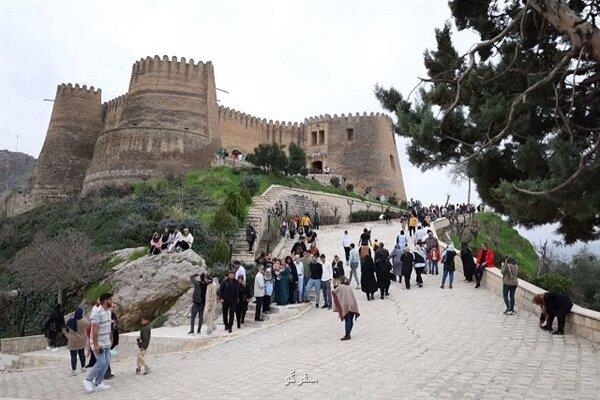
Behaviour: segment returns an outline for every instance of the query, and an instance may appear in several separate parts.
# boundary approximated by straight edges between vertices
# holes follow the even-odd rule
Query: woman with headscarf
[[[410,281],[413,268],[414,264],[414,256],[412,252],[410,252],[410,247],[406,246],[400,258],[401,262],[401,273],[405,280],[405,285],[406,289],[410,289],[411,285]]]
[[[416,280],[418,287],[422,287],[423,285],[422,272],[423,274],[425,269],[426,263],[426,255],[425,251],[418,242],[414,247],[413,255],[414,257],[414,268],[416,275]]]
[[[278,260],[275,265],[279,267],[273,267],[279,270],[278,276],[276,278],[276,285],[277,289],[275,293],[276,293],[276,299],[277,305],[287,305],[289,300],[289,290],[291,270],[288,264],[281,265]]]
[[[48,339],[49,344],[49,348],[53,351],[57,351],[58,343],[59,336],[65,326],[64,316],[64,312],[61,304],[56,304],[51,314],[45,323],[44,327],[45,335]]]
[[[375,265],[372,258],[370,254],[367,254],[364,258],[361,263],[361,290],[367,294],[367,300],[374,300],[374,294],[377,290],[377,282],[375,278]]]
[[[393,264],[393,273],[398,279],[399,284],[403,283],[402,282],[402,264],[401,255],[402,257],[404,247],[402,243],[397,243],[394,248],[390,256]]]
[[[391,266],[389,260],[389,252],[384,248],[384,244],[385,243],[381,242],[378,244],[378,248],[375,252],[375,263],[376,267],[377,283],[380,291],[380,295],[381,299],[385,299],[385,295],[389,295],[390,278],[390,274]]]
[[[461,244],[461,248],[460,255],[463,267],[463,271],[465,278],[466,282],[472,282],[474,273],[476,267],[473,253],[468,244],[468,243],[463,241]]]
[[[67,347],[70,351],[71,367],[72,369],[71,376],[76,376],[77,357],[79,357],[81,366],[80,368],[80,372],[85,372],[85,349],[87,344],[88,338],[86,333],[87,329],[90,324],[88,320],[83,315],[83,308],[77,308],[73,316],[67,322],[64,331],[65,335],[67,338]]]
[[[289,294],[288,303],[293,304],[299,301],[298,282],[299,275],[298,274],[298,269],[291,256],[287,256],[285,259],[286,264],[290,269],[289,290]],[[303,271],[300,271],[300,274],[303,274]]]
[[[216,328],[215,321],[215,316],[217,304],[217,292],[219,288],[219,283],[217,277],[213,277],[211,283],[207,285],[206,292],[206,297],[205,299],[206,303],[204,311],[204,320],[206,324],[206,332],[209,336]]]
[[[443,269],[443,276],[442,283],[440,288],[444,289],[446,280],[446,277],[448,277],[449,284],[449,288],[452,289],[453,287],[453,283],[455,267],[455,263],[454,259],[456,255],[456,251],[453,244],[449,244],[445,251],[444,251],[442,255]]]
[[[501,267],[501,273],[503,276],[503,296],[506,306],[505,315],[515,315],[515,293],[518,286],[518,279],[519,267],[517,264],[515,259],[511,256],[507,256]]]
[[[354,319],[357,319],[360,315],[355,297],[353,292],[349,285],[349,281],[344,277],[341,281],[341,283],[338,287],[334,289],[332,293],[334,306],[333,311],[338,313],[341,320],[345,322],[345,335],[340,340],[344,341],[351,339],[351,332],[353,327]]]
[[[571,310],[573,304],[568,295],[547,292],[547,293],[535,295],[533,299],[533,303],[537,304],[541,307],[542,311],[540,318],[540,327],[544,330],[552,331],[553,322],[555,317],[558,319],[558,324],[557,329],[551,333],[562,335],[564,334],[564,328],[566,320],[566,317]],[[546,325],[542,324],[546,321]]]

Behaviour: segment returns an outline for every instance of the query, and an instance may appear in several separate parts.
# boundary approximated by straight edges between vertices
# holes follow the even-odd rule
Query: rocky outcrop
[[[114,294],[113,300],[118,306],[118,310],[120,329],[127,331],[137,328],[142,317],[146,317],[152,320],[164,314],[180,297],[188,292],[191,287],[189,275],[206,271],[205,261],[191,249],[180,253],[164,253],[154,256],[143,256],[122,266],[112,275],[107,278],[106,282],[112,286]]]

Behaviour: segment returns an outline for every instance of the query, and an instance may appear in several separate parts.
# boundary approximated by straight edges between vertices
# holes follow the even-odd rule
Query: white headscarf
[[[454,251],[455,253],[455,249],[452,243],[451,243],[447,246],[446,251]]]

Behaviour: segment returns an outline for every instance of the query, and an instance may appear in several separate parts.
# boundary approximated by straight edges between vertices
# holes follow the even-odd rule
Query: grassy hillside
[[[471,248],[475,250],[479,248],[484,241],[492,247],[495,253],[495,261],[498,267],[507,255],[512,255],[517,261],[523,273],[523,276],[531,276],[537,270],[538,260],[538,256],[532,244],[518,233],[509,223],[502,220],[500,216],[494,213],[486,212],[475,214],[476,219],[481,223],[481,227],[476,237],[470,243]],[[453,241],[457,248],[461,248],[457,238],[453,237]]]

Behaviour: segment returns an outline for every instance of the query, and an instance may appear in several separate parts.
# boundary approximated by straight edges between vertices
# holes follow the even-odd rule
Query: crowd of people
[[[162,235],[157,232],[153,234],[149,244],[149,255],[157,255],[164,251],[169,252],[178,252],[187,250],[191,248],[195,239],[187,227],[182,227],[181,230],[177,228],[165,228],[165,229]]]

